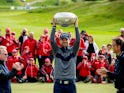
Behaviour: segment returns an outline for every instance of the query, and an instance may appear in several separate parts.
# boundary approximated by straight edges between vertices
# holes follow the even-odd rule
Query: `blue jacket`
[[[3,61],[0,60],[0,93],[11,93],[11,83],[10,79],[14,76],[16,75],[17,71],[18,70],[13,69],[10,73],[8,70],[6,66]]]
[[[120,90],[124,88],[124,51],[118,56],[117,57],[117,58],[115,62],[115,69],[114,73],[110,72],[107,72],[108,77],[111,77],[109,78],[114,79],[115,87],[116,88]]]

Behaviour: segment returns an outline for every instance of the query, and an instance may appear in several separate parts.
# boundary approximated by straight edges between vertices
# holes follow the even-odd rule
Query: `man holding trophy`
[[[70,25],[68,21],[67,23],[67,19],[68,20],[72,20],[66,17],[66,20],[62,22],[60,22],[62,24],[58,24],[60,23],[56,21],[58,20],[57,19],[54,15],[53,21],[53,22],[52,26],[53,24],[51,35],[50,37],[51,43],[52,48],[55,60],[54,77],[54,93],[76,93],[76,87],[75,83],[76,75],[76,62],[77,54],[79,47],[80,41],[80,37],[78,27],[78,19],[77,17],[73,18],[75,19],[73,22],[71,21],[69,22],[72,22],[72,24],[74,24],[75,28],[76,37],[76,41],[73,47],[69,47],[70,37],[67,33],[62,33],[60,37],[60,40],[62,47],[58,47],[56,41],[54,41],[56,28],[56,24],[62,25],[60,26],[66,26]],[[67,14],[68,15],[66,12],[65,15]],[[64,20],[64,19],[65,18],[61,19]]]

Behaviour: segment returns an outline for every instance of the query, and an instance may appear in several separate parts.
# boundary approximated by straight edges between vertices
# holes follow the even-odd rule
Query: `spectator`
[[[106,59],[106,61],[108,61],[110,65],[111,61],[111,55],[108,51],[106,45],[103,45],[101,50],[100,50],[98,54],[100,55],[104,55]]]
[[[19,50],[20,46],[19,42],[16,38],[16,33],[15,32],[11,32],[11,39],[13,42],[12,46],[11,46],[13,51],[13,49]]]
[[[124,40],[124,28],[120,28],[121,35],[119,36],[122,37]]]
[[[24,47],[26,46],[30,46],[29,47],[31,54],[32,52],[33,58],[36,58],[36,53],[37,45],[36,47],[37,43],[37,42],[34,38],[34,33],[32,32],[30,32],[29,37],[26,41],[25,39],[25,41],[22,45],[22,47],[21,51],[24,51]]]
[[[25,72],[25,76],[22,78],[29,82],[37,82],[38,80],[38,72],[39,70],[37,66],[34,62],[34,58],[30,58],[29,61],[28,65]]]
[[[5,64],[5,63],[7,60],[7,58],[8,54],[5,46],[0,46],[0,93],[11,93],[11,86],[10,82],[11,84],[10,79],[13,78],[16,74],[17,72],[23,69],[23,64],[21,64],[17,62],[13,64],[12,69],[10,72],[8,70]]]
[[[64,30],[60,29],[56,32],[55,37],[55,39],[58,46],[61,47],[62,47],[60,40],[60,35],[64,32],[62,31]]]
[[[95,53],[93,53],[92,52],[91,57],[89,61],[91,65],[92,66],[95,62],[99,61],[98,60]],[[94,68],[92,68],[90,69],[91,75],[92,76],[94,77],[95,76],[95,72],[96,72]]]
[[[46,39],[45,35],[42,35],[40,38],[40,39],[37,45],[37,53],[39,65],[39,67],[40,69],[45,62],[45,59],[48,58],[50,58],[50,54],[52,51],[50,43],[47,41],[46,41],[45,37]]]
[[[88,41],[88,36],[87,38],[88,35],[85,30],[82,30],[80,34],[82,39],[84,40],[84,42]]]
[[[108,55],[110,55],[108,59],[109,63],[111,63],[113,58],[114,58],[114,55],[112,50],[110,49],[112,49],[112,45],[111,44],[107,44],[107,51]]]
[[[21,56],[24,60],[23,65],[24,63],[24,68],[25,70],[28,64],[29,58],[33,58],[33,56],[31,52],[30,53],[30,49],[29,46],[25,46],[24,51],[23,51]]]
[[[53,82],[53,67],[51,63],[49,58],[46,58],[45,61],[45,63],[40,70],[40,75],[43,82]]]
[[[18,62],[23,64],[23,60],[19,57],[21,56],[18,56],[18,51],[15,49],[13,49],[12,52],[12,56],[10,56],[8,57],[7,66],[9,70],[10,71],[11,71],[14,63]],[[22,78],[24,74],[22,70],[18,71],[18,72],[14,78],[12,78],[12,82],[16,82],[16,81],[20,83],[22,83]]]
[[[3,38],[2,33],[0,29],[0,45],[3,45],[4,40],[4,36]]]
[[[21,54],[21,49],[22,45],[25,41],[26,40],[28,39],[28,29],[26,28],[24,28],[20,36],[19,35],[19,39],[18,39],[20,43],[20,52]]]
[[[87,56],[83,56],[82,60],[83,61],[78,64],[77,69],[79,70],[79,74],[78,81],[80,81],[80,80],[84,82],[85,83],[89,82],[90,80],[90,71],[91,65],[92,64],[88,63],[88,57]]]
[[[89,60],[90,58],[92,53],[93,53],[97,54],[95,55],[98,56],[99,49],[96,43],[94,42],[93,37],[94,36],[88,36],[88,42],[84,43],[86,44],[86,48],[85,52],[88,57]]]
[[[44,33],[43,34],[45,37],[45,41],[48,41],[50,44],[50,37],[48,33],[49,32],[48,28],[44,28]]]
[[[97,71],[96,73],[97,69],[103,68],[101,67],[106,67],[104,68],[108,69],[108,64],[105,59],[105,56],[103,55],[99,55],[98,59],[99,60],[93,63],[95,64],[92,64],[92,68],[90,69],[95,70],[95,75],[92,80],[93,83],[102,83],[102,80],[105,81],[105,78],[100,76],[101,75],[98,75]]]

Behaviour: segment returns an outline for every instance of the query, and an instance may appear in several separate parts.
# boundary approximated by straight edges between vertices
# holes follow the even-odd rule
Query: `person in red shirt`
[[[29,58],[33,58],[33,56],[31,52],[30,54],[30,50],[29,46],[25,46],[24,49],[24,51],[23,51],[21,56],[24,60],[23,65],[24,63],[24,68],[25,70],[28,64]]]
[[[49,32],[48,28],[44,28],[44,33],[43,34],[45,37],[45,41],[51,42],[50,41],[50,37],[48,33],[49,33]]]
[[[96,71],[98,70],[96,69],[99,69],[103,67],[107,69],[108,69],[108,61],[106,61],[106,59],[104,55],[99,55],[98,60],[99,61],[94,62],[92,65],[92,69],[96,70],[95,71],[95,76],[93,78],[93,82],[92,80],[93,83],[97,82],[98,83],[103,83],[101,82],[107,80],[105,78],[100,76],[101,75],[98,75]]]
[[[39,69],[35,63],[34,60],[34,58],[30,58],[29,61],[28,65],[25,72],[25,76],[22,78],[28,82],[37,82],[38,80],[38,75]]]
[[[45,61],[45,63],[40,70],[40,77],[41,75],[40,79],[43,81],[41,82],[53,82],[53,68],[51,62],[49,58],[46,58]]]
[[[18,51],[15,49],[13,49],[12,52],[12,56],[10,56],[9,55],[8,60],[6,64],[8,68],[9,71],[13,70],[12,69],[13,64],[17,62],[23,63],[23,59],[19,56],[18,55]],[[19,70],[18,72],[14,78],[12,78],[12,81],[16,81],[20,83],[24,82],[22,80],[23,75],[24,77],[23,68],[20,72]]]
[[[79,70],[79,74],[78,81],[82,80],[85,84],[86,83],[90,81],[90,71],[91,65],[88,61],[88,57],[87,56],[83,56],[82,60],[83,61],[78,64],[77,69]]]
[[[0,45],[3,45],[4,37],[2,36],[2,32],[0,28]]]
[[[50,58],[50,55],[52,52],[51,46],[49,42],[45,40],[45,36],[43,34],[40,38],[40,39],[37,45],[37,53],[39,65],[39,67],[40,69],[45,62],[45,59],[48,58]]]
[[[61,47],[62,46],[60,40],[60,36],[63,32],[63,30],[61,29],[57,31],[55,35],[55,39],[58,46]]]
[[[91,67],[94,63],[95,62],[99,61],[98,60],[95,53],[93,53],[92,52],[91,57],[89,61],[91,65]],[[92,76],[93,76],[94,78],[96,70],[93,68],[90,69],[91,75]]]
[[[36,54],[37,42],[34,38],[34,34],[35,33],[31,32],[28,39],[26,40],[25,41],[22,45],[22,47],[21,51],[24,51],[24,47],[27,46],[29,46],[30,50],[30,51],[32,54],[35,60]]]
[[[83,38],[80,37],[80,46],[78,52],[76,65],[76,67],[79,63],[80,62],[82,61],[82,57],[84,56],[83,49],[84,51],[86,47],[84,42]],[[71,38],[70,43],[71,48],[73,46],[75,42],[75,38]]]
[[[11,56],[12,54],[12,50],[11,46],[13,45],[13,42],[11,38],[12,38],[11,35],[11,30],[8,26],[6,29],[6,33],[4,37],[3,46],[6,46],[7,48],[8,55]]]

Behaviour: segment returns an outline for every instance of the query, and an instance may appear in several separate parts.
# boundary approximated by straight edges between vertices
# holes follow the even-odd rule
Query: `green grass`
[[[53,93],[53,83],[26,83],[28,84],[24,83],[26,84],[12,84],[12,89],[13,93]],[[89,84],[91,83],[85,84],[81,82],[80,82],[76,84],[77,88],[77,93],[116,93],[116,89],[115,89],[113,84]]]
[[[94,39],[99,46],[100,48],[102,44],[104,44],[111,43],[111,39],[114,37],[119,35],[120,34],[119,29],[122,27],[124,27],[124,6],[123,8],[124,3],[123,0],[119,2],[118,1],[108,2],[83,2],[64,5],[62,6],[46,7],[35,10],[27,11],[16,11],[18,10],[11,11],[7,9],[9,9],[8,5],[3,2],[5,0],[1,0],[0,5],[4,4],[2,7],[0,6],[0,29],[2,30],[2,34],[5,34],[5,29],[6,27],[10,27],[13,32],[14,30],[17,34],[17,38],[19,36],[23,28],[26,27],[29,29],[29,32],[33,31],[36,39],[38,40],[38,39],[43,32],[43,30],[46,26],[51,32],[51,24],[52,18],[55,13],[64,11],[73,12],[78,16],[79,20],[79,28],[80,30],[84,29],[85,30],[90,34],[94,36]],[[31,84],[12,84],[13,93],[53,93],[53,84],[45,84],[37,83],[33,83]],[[77,83],[77,89],[78,93],[115,93],[116,90],[115,89],[113,85],[114,84],[85,84],[81,82],[79,83]],[[57,29],[63,28],[62,29],[66,32],[72,32],[73,37],[74,35],[74,26],[72,26],[72,25],[66,28],[62,27],[61,27],[57,25]]]
[[[15,11],[5,10],[7,11],[2,10],[4,9],[0,10],[0,27],[2,30],[3,34],[6,27],[11,27],[12,29],[13,32],[14,30],[17,34],[17,38],[19,36],[23,28],[26,27],[29,29],[29,32],[33,31],[34,33],[35,31],[35,38],[38,39],[42,33],[44,28],[47,27],[51,32],[51,27],[52,17],[53,17],[55,13],[64,11],[73,12],[78,16],[79,20],[79,28],[80,30],[84,29],[85,30],[90,34],[92,34],[99,47],[103,44],[111,43],[111,39],[114,37],[119,35],[120,34],[119,30],[122,26],[123,28],[124,20],[124,6],[123,8],[124,2],[112,1],[114,2],[107,2],[103,1],[105,2],[81,2],[64,5],[62,6],[46,7],[34,10],[28,11],[20,11],[14,10]],[[72,25],[66,28],[58,26],[57,25],[57,29],[63,28],[62,29],[66,32],[72,32],[73,37],[74,35],[74,28]]]

